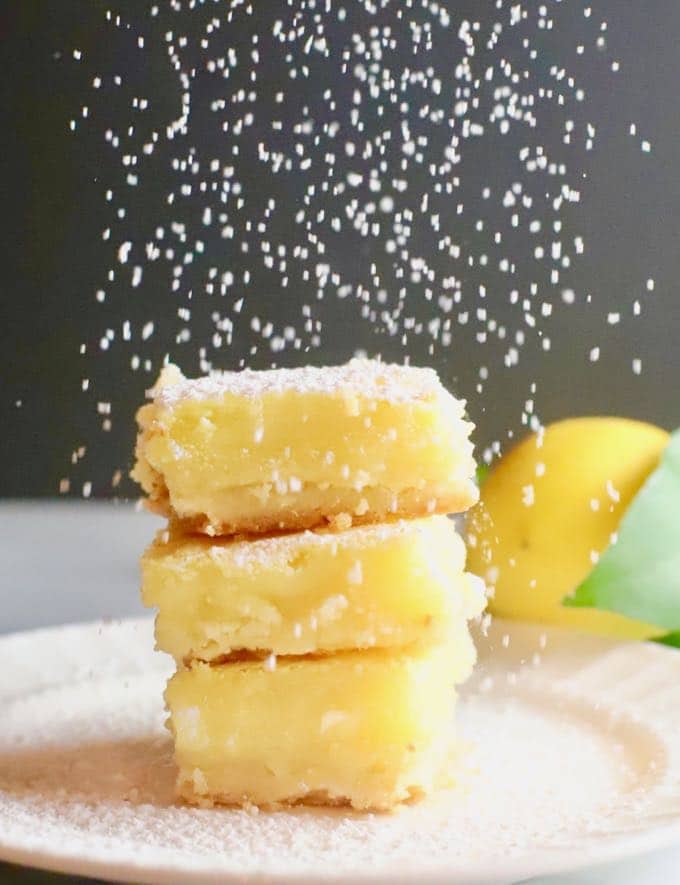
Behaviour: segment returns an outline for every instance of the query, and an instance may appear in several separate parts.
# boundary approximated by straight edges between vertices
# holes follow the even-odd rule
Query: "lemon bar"
[[[180,521],[185,529],[217,535],[311,528],[328,522],[344,528],[353,522],[377,522],[392,518],[464,511],[476,501],[473,452],[469,436],[472,426],[464,418],[464,403],[447,392],[433,370],[358,359],[341,366],[215,373],[196,380],[187,380],[175,366],[166,366],[150,395],[152,400],[138,411],[137,462],[131,475],[144,487],[150,509]]]
[[[456,684],[468,675],[476,656],[467,630],[463,626],[449,643],[397,653],[385,650],[353,651],[317,658],[284,658],[213,665],[197,661],[174,675],[165,690],[178,768],[177,792],[185,800],[200,805],[225,804],[269,806],[285,803],[351,804],[354,808],[384,810],[450,782],[452,757],[456,757],[452,723]]]
[[[448,634],[452,623],[478,615],[486,602],[478,584],[464,572],[465,547],[451,520],[438,516],[414,520],[354,527],[341,532],[311,531],[247,541],[176,535],[161,531],[142,559],[142,596],[146,605],[157,607],[156,636],[158,647],[174,656],[179,662],[193,658],[211,660],[242,649],[272,651],[277,654],[294,655],[368,647],[401,646],[416,641],[436,642]]]

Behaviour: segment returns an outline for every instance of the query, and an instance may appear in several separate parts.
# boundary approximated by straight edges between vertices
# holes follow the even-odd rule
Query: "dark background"
[[[673,427],[680,422],[678,395],[680,159],[680,8],[674,0],[524,3],[526,17],[511,25],[510,3],[448,2],[449,27],[421,3],[344,1],[345,19],[337,2],[257,2],[249,15],[246,4],[160,2],[103,3],[97,0],[7,0],[0,2],[1,274],[0,496],[58,495],[60,479],[70,479],[70,495],[79,496],[90,481],[94,497],[135,494],[126,478],[134,437],[133,414],[167,352],[190,374],[209,364],[224,368],[341,361],[359,350],[436,366],[447,384],[468,400],[480,450],[522,430],[528,398],[543,422],[570,414],[621,413]],[[363,207],[388,195],[397,211],[408,210],[407,253],[385,251],[393,216],[374,210],[381,230],[362,237],[345,213],[351,198]],[[371,66],[355,35],[369,47],[375,28],[393,42],[381,48],[380,67],[407,79],[395,102],[369,97],[355,65]],[[468,120],[485,126],[482,137],[465,137],[462,117],[446,125],[465,86],[471,89]],[[465,20],[480,22],[467,80],[456,68],[467,55],[458,27]],[[505,134],[489,119],[513,92],[524,119],[513,119]],[[191,82],[189,127],[168,141],[165,127],[180,114],[185,82]],[[359,145],[388,130],[382,154],[347,156],[345,141]],[[261,240],[286,248],[286,267],[267,266]],[[277,173],[258,154],[258,143],[293,160]],[[205,63],[226,56],[230,46],[239,58],[228,79]],[[321,190],[322,181],[341,182],[353,171],[364,177],[340,195]],[[528,171],[519,152],[548,156],[556,169]],[[429,67],[442,81],[436,94],[408,75]],[[451,133],[458,136],[459,163],[441,170]],[[321,22],[330,55],[305,46]],[[422,160],[403,152],[405,126],[421,145]],[[553,206],[563,187],[579,189],[580,201]],[[277,18],[296,38],[283,44],[271,32]],[[371,191],[368,177],[382,158],[381,192]],[[515,208],[503,201],[516,182],[523,187]],[[222,184],[237,180],[242,188],[220,199]],[[447,236],[460,248],[456,256],[437,244]],[[131,242],[129,261],[120,263],[118,249]],[[450,321],[449,337],[428,323]],[[250,111],[254,121],[239,132],[238,120]],[[154,261],[144,251],[149,242],[162,250]],[[496,22],[502,24],[494,47],[487,44]],[[140,285],[131,284],[136,265],[144,269]],[[283,351],[270,348],[277,335],[287,341]],[[432,186],[448,182],[453,190],[437,194]],[[562,290],[574,290],[574,304],[564,303]],[[146,339],[141,330],[152,320],[155,331]],[[559,258],[550,251],[555,239],[563,245]],[[404,192],[393,187],[396,177],[408,182]],[[207,205],[214,209],[210,225],[203,224]],[[363,132],[351,123],[357,106]],[[443,108],[443,123],[426,115]],[[324,157],[335,153],[333,175]]]

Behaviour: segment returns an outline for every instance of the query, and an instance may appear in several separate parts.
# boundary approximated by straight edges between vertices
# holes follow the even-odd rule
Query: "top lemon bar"
[[[198,379],[186,379],[175,365],[166,366],[149,395],[152,400],[138,411],[137,459],[132,475],[148,495],[148,507],[179,522],[185,529],[216,535],[307,529],[328,523],[337,528],[394,518],[464,511],[477,501],[470,425],[464,414],[465,403],[446,391],[434,370],[355,359],[341,366],[214,373]]]

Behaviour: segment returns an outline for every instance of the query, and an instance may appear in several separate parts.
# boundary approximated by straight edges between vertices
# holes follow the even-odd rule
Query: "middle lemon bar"
[[[158,646],[180,662],[191,659],[210,661],[240,650],[271,652],[280,655],[299,655],[376,647],[401,646],[420,641],[441,641],[451,632],[451,625],[478,615],[486,602],[478,581],[464,572],[465,547],[448,517],[435,517],[356,527],[339,532],[313,531],[241,541],[161,532],[142,558],[142,594],[145,605],[157,607],[156,636]]]

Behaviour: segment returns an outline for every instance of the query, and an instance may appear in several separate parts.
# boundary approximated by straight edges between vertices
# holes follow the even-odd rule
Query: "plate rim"
[[[474,868],[461,864],[433,865],[395,875],[394,870],[368,871],[351,880],[360,885],[391,885],[395,883],[427,882],[433,885],[491,885],[503,882],[519,882],[537,877],[561,874],[568,875],[610,863],[623,861],[665,848],[680,847],[680,820],[674,823],[630,835],[623,846],[620,835],[605,836],[597,843],[597,850],[587,849],[576,859],[572,848],[542,848],[537,859],[525,854],[504,861],[502,869],[497,864],[476,864]],[[347,885],[348,873],[326,875],[317,871],[290,872],[279,875],[264,871],[246,873],[219,868],[179,867],[173,863],[136,864],[132,862],[91,858],[69,852],[42,851],[37,854],[29,849],[7,847],[0,835],[0,861],[45,871],[141,885],[175,885],[179,880],[184,885],[247,885],[251,883],[274,883],[278,885]]]

